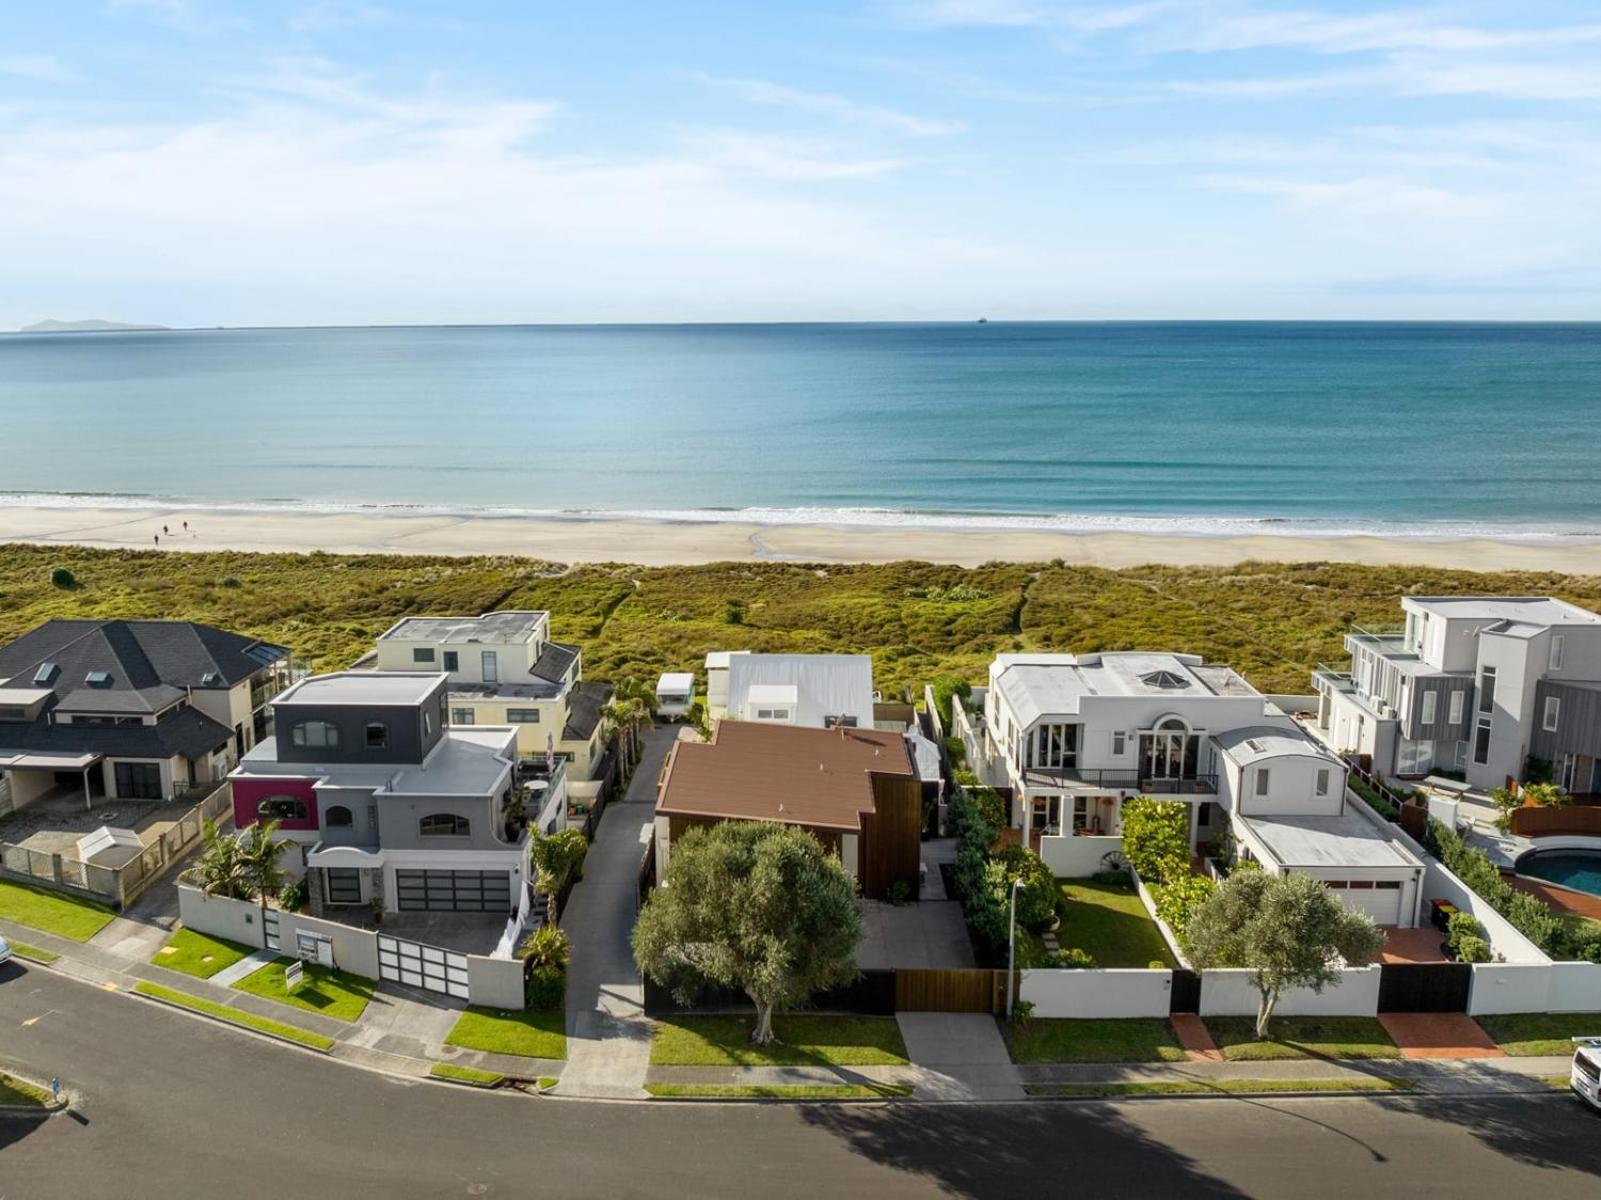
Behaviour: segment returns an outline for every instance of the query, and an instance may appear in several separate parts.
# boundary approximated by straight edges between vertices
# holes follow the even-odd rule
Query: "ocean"
[[[668,519],[1170,532],[1556,537],[1601,535],[1601,324],[1260,323],[978,323],[272,329],[0,336],[0,407],[8,450],[0,460],[0,505],[165,506],[640,516]]]

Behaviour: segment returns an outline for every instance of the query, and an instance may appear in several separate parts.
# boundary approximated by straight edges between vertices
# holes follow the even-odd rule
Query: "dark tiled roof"
[[[554,683],[562,682],[573,663],[579,657],[580,647],[552,642],[545,648],[531,670],[531,674]]]
[[[191,707],[166,716],[154,725],[102,725],[50,724],[46,718],[29,723],[0,722],[0,754],[37,753],[98,753],[113,757],[169,758],[177,753],[193,759],[201,757],[229,740],[233,733],[229,728]]]
[[[570,695],[568,716],[562,735],[563,741],[588,741],[600,723],[602,711],[614,692],[613,684],[583,681],[575,685]]]
[[[33,688],[36,671],[47,661],[58,668],[47,685],[56,692],[57,703],[92,708],[97,711],[154,712],[174,702],[186,688],[231,687],[289,652],[284,648],[202,624],[181,621],[51,620],[0,649],[0,681],[6,686]],[[104,672],[109,678],[108,685],[90,690],[86,681],[91,672]]]

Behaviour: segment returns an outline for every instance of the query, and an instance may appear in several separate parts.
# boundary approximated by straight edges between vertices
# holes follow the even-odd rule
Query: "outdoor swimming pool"
[[[1537,851],[1524,855],[1517,861],[1516,869],[1519,874],[1601,896],[1601,850],[1576,849],[1555,851]]]

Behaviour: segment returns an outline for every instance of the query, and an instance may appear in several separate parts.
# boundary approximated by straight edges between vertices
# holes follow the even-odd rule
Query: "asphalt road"
[[[1039,1196],[1328,1197],[1595,1197],[1601,1194],[1601,1120],[1567,1096],[1485,1099],[1230,1099],[947,1107],[771,1106],[556,1101],[392,1080],[14,964],[0,968],[0,1057],[45,1079],[56,1073],[82,1098],[77,1112],[43,1121],[0,1120],[0,1200],[94,1196],[189,1197],[384,1196],[763,1197]]]

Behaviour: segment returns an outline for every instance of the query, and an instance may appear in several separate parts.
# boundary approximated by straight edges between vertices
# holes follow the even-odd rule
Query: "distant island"
[[[20,333],[70,333],[93,332],[134,331],[157,331],[169,329],[163,325],[125,323],[96,319],[69,321],[48,319],[21,328]]]

